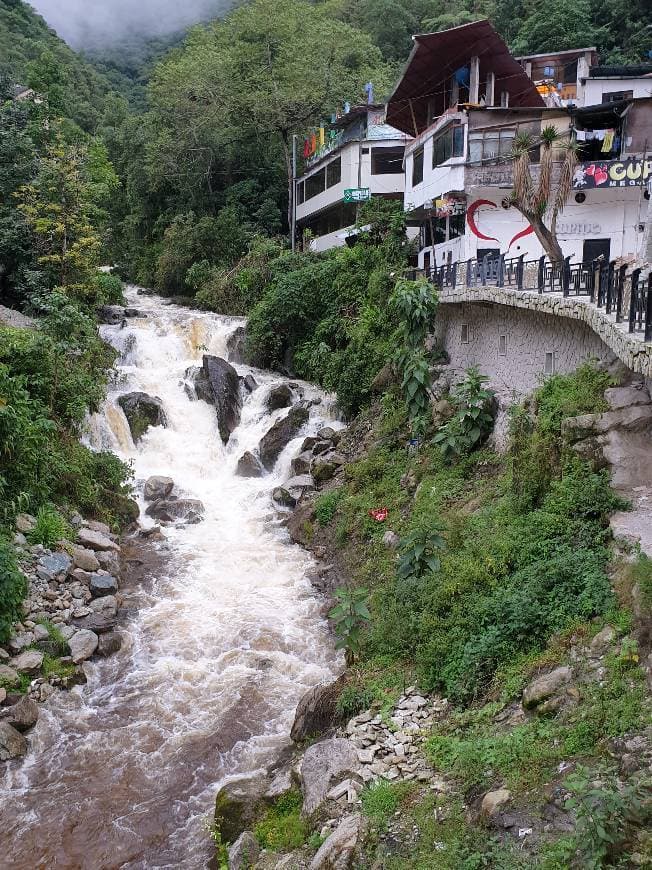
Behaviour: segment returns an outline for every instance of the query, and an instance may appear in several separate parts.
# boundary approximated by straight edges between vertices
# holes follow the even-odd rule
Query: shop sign
[[[559,222],[556,228],[558,233],[562,235],[577,235],[581,237],[589,235],[602,235],[602,227],[600,223],[582,222]]]
[[[344,203],[357,203],[369,201],[371,197],[370,188],[353,188],[349,189],[345,189],[343,199]]]
[[[573,180],[573,189],[609,188],[618,187],[645,186],[652,177],[652,160],[644,160],[640,157],[626,160],[602,161],[588,161],[580,163],[576,169]]]
[[[466,210],[466,201],[455,197],[443,196],[445,197],[437,198],[434,202],[435,214],[437,218],[455,215],[464,214]]]

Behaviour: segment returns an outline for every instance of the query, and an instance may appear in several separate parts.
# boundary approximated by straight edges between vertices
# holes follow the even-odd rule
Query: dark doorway
[[[583,249],[582,262],[587,263],[591,262],[596,259],[601,258],[608,262],[610,255],[610,239],[586,239],[583,244]]]
[[[488,255],[490,259],[498,259],[500,255],[500,250],[493,248],[478,248],[476,256],[478,262],[482,261],[484,257]]]

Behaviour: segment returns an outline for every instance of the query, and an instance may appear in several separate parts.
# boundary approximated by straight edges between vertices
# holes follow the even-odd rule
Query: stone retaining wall
[[[464,289],[445,289],[439,292],[441,305],[437,319],[437,336],[450,357],[452,370],[462,372],[471,365],[476,365],[490,377],[492,387],[504,399],[524,394],[534,389],[551,369],[558,373],[572,372],[586,359],[593,358],[609,363],[618,359],[634,372],[652,378],[652,344],[645,344],[640,337],[627,333],[627,324],[616,324],[613,316],[609,316],[585,299],[554,294],[539,294],[495,287],[475,287]]]

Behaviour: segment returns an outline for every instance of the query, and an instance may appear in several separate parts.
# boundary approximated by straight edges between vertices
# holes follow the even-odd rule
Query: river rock
[[[115,617],[117,615],[118,605],[116,597],[113,595],[109,594],[104,596],[96,598],[90,602],[90,608],[93,613],[98,613],[111,618]]]
[[[97,308],[97,318],[100,323],[110,325],[117,325],[123,322],[125,314],[124,309],[118,306],[104,305]]]
[[[281,384],[272,387],[268,395],[266,403],[267,410],[270,412],[283,408],[291,406],[294,398],[291,388],[286,384]]]
[[[299,742],[310,736],[321,734],[333,725],[338,718],[337,711],[337,702],[346,683],[346,677],[342,676],[333,682],[320,684],[307,691],[301,698],[297,706],[290,736],[293,741]]]
[[[247,870],[255,865],[261,849],[252,833],[248,831],[244,831],[228,850],[228,870]]]
[[[252,393],[258,389],[258,384],[253,375],[249,374],[243,378],[243,384],[248,393]]]
[[[337,828],[323,843],[309,865],[309,870],[348,870],[355,866],[355,854],[362,828],[362,820],[360,814],[352,814],[342,818]]]
[[[73,564],[70,556],[66,553],[58,552],[44,555],[39,560],[36,567],[36,572],[39,577],[47,582],[57,579],[57,581],[66,577]]]
[[[285,489],[293,495],[297,500],[307,492],[314,491],[315,489],[315,484],[314,480],[310,474],[304,474],[295,476],[288,480],[284,485]]]
[[[259,450],[260,458],[263,465],[267,470],[271,470],[282,451],[287,445],[299,432],[308,419],[309,413],[307,409],[301,406],[294,406],[285,417],[275,423],[261,440]]]
[[[215,824],[221,835],[222,842],[235,842],[241,833],[253,826],[257,818],[257,810],[268,784],[267,780],[261,777],[251,778],[242,777],[231,781],[222,786],[217,794],[215,808]]]
[[[316,459],[312,465],[312,473],[315,483],[320,484],[332,479],[337,470],[337,465],[333,462],[327,459]]]
[[[9,643],[10,650],[14,653],[18,653],[30,646],[35,642],[35,637],[32,631],[27,631],[25,632],[21,632],[11,637]]]
[[[265,472],[264,467],[255,455],[247,450],[238,461],[236,471],[236,475],[247,478],[257,478],[263,476]]]
[[[98,531],[84,527],[79,530],[77,534],[79,543],[88,548],[95,551],[119,551],[119,546],[106,535]]]
[[[80,629],[74,633],[68,642],[70,649],[73,663],[77,664],[91,657],[97,649],[99,641],[97,634],[91,630],[85,629]]]
[[[33,727],[37,722],[39,715],[38,703],[24,695],[18,702],[9,707],[3,708],[0,714],[2,721],[6,722],[13,728],[22,733]]]
[[[97,551],[96,555],[101,569],[118,578],[121,574],[121,569],[120,558],[117,552],[113,551]]]
[[[210,386],[212,398],[212,403],[216,406],[219,432],[224,444],[228,442],[230,435],[240,422],[240,418],[242,402],[239,386],[239,378],[235,369],[225,360],[219,357],[204,354],[203,361],[204,375]]]
[[[19,676],[18,672],[12,667],[4,664],[0,664],[0,681],[7,683],[12,685],[18,682]]]
[[[537,678],[527,686],[523,692],[522,704],[524,708],[531,709],[537,706],[557,692],[557,690],[570,681],[572,674],[571,667],[563,666]]]
[[[74,620],[74,627],[77,632],[81,630],[88,631],[96,635],[101,635],[112,631],[117,626],[117,617],[111,615],[105,611],[101,612],[94,612],[87,616],[79,618]],[[96,599],[103,602],[112,596],[107,596],[107,599]]]
[[[5,761],[25,755],[28,748],[27,739],[15,729],[8,722],[0,721],[0,760]]]
[[[481,805],[481,815],[487,818],[491,818],[499,809],[511,800],[511,792],[506,789],[502,788],[486,793],[483,798]]]
[[[15,527],[17,531],[23,534],[27,534],[35,528],[36,524],[36,519],[32,516],[26,513],[22,513],[17,515],[15,522]]]
[[[146,481],[144,487],[144,499],[149,502],[166,498],[171,493],[174,486],[174,482],[172,478],[163,476],[151,476]]]
[[[297,500],[285,487],[276,487],[272,493],[272,497],[275,502],[282,507],[288,508],[292,508],[296,506]]]
[[[89,586],[90,591],[93,597],[97,597],[112,595],[118,591],[118,584],[115,578],[111,575],[97,572],[91,575]]]
[[[197,524],[203,519],[204,511],[204,505],[200,500],[187,498],[168,498],[156,502],[150,505],[146,510],[146,514],[158,520],[163,523],[173,523],[179,521],[191,524]]]
[[[296,476],[310,473],[312,460],[312,454],[307,451],[301,453],[291,461],[291,472]]]
[[[301,779],[304,798],[302,811],[305,816],[310,816],[320,808],[331,788],[346,778],[355,774],[359,766],[357,751],[352,742],[344,738],[331,738],[312,745],[305,752],[301,766]]]
[[[103,657],[107,657],[119,651],[122,645],[122,637],[119,632],[113,631],[100,635],[98,640],[97,655]]]
[[[228,360],[237,364],[242,364],[246,362],[245,346],[246,340],[246,331],[244,326],[239,326],[231,333],[227,339],[226,346]]]
[[[35,650],[26,650],[11,660],[11,667],[20,673],[24,673],[30,675],[34,675],[38,673],[43,663],[44,655],[42,652]]]
[[[323,440],[330,441],[333,445],[337,445],[341,439],[342,432],[329,426],[321,428],[318,432],[318,437]]]
[[[71,550],[72,560],[74,567],[90,573],[99,570],[100,564],[93,550],[78,546],[72,545]]]
[[[151,396],[143,392],[131,392],[118,397],[118,403],[122,409],[128,422],[134,443],[137,444],[150,426],[167,426],[168,421],[160,398]]]

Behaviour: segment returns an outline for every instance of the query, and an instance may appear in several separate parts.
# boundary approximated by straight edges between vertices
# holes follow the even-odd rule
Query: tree
[[[577,0],[571,5],[564,0],[530,0],[523,22],[514,40],[513,49],[516,54],[556,51],[596,45],[602,41],[602,29],[592,18],[591,3],[587,0]]]
[[[563,253],[557,238],[556,227],[558,217],[562,212],[571,194],[573,177],[577,163],[578,143],[562,139],[554,126],[547,126],[541,130],[540,140],[536,140],[530,133],[521,133],[514,139],[514,188],[511,195],[511,202],[530,223],[540,243],[553,264],[559,266],[563,263]],[[530,164],[530,150],[539,143],[541,148],[538,180],[533,180]],[[557,174],[554,159],[556,150],[562,150],[563,157]]]

